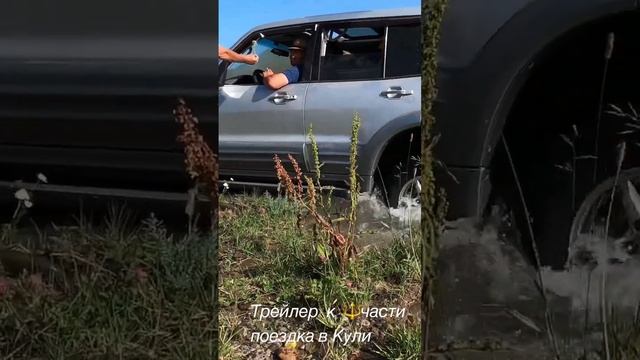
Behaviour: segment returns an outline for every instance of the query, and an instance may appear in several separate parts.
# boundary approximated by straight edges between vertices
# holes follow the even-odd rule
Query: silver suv
[[[359,156],[358,169],[364,191],[372,191],[377,184],[385,191],[390,203],[395,204],[404,185],[415,177],[418,162],[415,156],[419,154],[421,41],[420,8],[347,13],[306,18],[269,24],[252,29],[232,47],[236,52],[247,54],[253,52],[261,57],[257,65],[220,62],[219,113],[219,138],[220,172],[222,179],[233,178],[236,184],[254,183],[264,185],[275,183],[273,156],[277,154],[284,160],[287,154],[293,155],[308,174],[314,171],[313,157],[307,132],[311,125],[318,144],[324,184],[344,187],[348,176],[350,137],[353,117],[357,111],[362,121],[359,139]],[[306,45],[303,68],[299,81],[274,91],[261,83],[261,71],[267,67],[278,73],[290,67],[288,48],[297,39],[302,39]]]

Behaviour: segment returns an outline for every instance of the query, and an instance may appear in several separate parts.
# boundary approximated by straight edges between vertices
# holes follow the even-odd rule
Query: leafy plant
[[[354,240],[356,235],[356,218],[360,185],[357,173],[357,155],[358,135],[361,122],[358,114],[356,112],[352,124],[350,155],[350,198],[351,202],[347,219],[347,230],[344,234],[332,219],[328,216],[330,203],[322,197],[322,192],[320,164],[317,144],[311,126],[308,133],[311,141],[314,157],[316,179],[314,180],[308,176],[304,176],[296,159],[289,153],[288,158],[293,168],[293,177],[287,171],[278,155],[274,155],[275,170],[278,180],[288,199],[292,201],[309,216],[315,221],[315,229],[322,235],[319,239],[328,239],[328,241],[321,241],[316,244],[316,249],[319,256],[323,261],[327,261],[330,257],[336,260],[342,274],[346,271],[349,262],[355,254]],[[308,190],[306,196],[304,191],[305,183]],[[330,199],[330,195],[326,199]]]

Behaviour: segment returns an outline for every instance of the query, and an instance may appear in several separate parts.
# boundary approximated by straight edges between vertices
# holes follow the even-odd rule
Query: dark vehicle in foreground
[[[183,97],[199,118],[201,130],[214,148],[217,142],[216,65],[215,53],[216,3],[201,2],[185,6],[178,1],[163,1],[152,4],[117,0],[106,2],[69,1],[52,3],[47,1],[7,2],[0,13],[0,184],[4,188],[15,186],[14,181],[23,181],[26,187],[37,180],[36,174],[43,173],[49,181],[49,188],[40,183],[41,190],[92,192],[98,189],[148,191],[185,193],[191,184],[185,173],[182,147],[176,140],[179,127],[174,121],[172,112],[179,97]]]

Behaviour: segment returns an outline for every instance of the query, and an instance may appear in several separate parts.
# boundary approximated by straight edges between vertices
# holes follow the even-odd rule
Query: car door
[[[225,71],[223,84],[219,87],[219,135],[220,171],[222,177],[234,177],[240,179],[266,179],[275,180],[274,163],[273,156],[277,153],[286,163],[288,154],[292,154],[303,166],[304,162],[302,152],[305,134],[303,125],[304,105],[308,82],[303,81],[287,85],[276,92],[263,85],[255,85],[252,76],[253,72],[268,67],[277,73],[291,67],[286,46],[270,39],[291,38],[300,30],[288,30],[287,34],[267,35],[256,42],[252,49],[260,56],[260,61],[257,65],[232,64]],[[248,52],[247,48],[239,47],[238,52]]]
[[[403,19],[396,22],[372,22],[345,24],[321,24],[322,35],[317,80],[309,85],[305,107],[305,128],[312,126],[318,145],[324,176],[327,180],[344,180],[348,171],[350,155],[350,138],[354,114],[358,113],[361,120],[359,143],[364,146],[376,132],[395,119],[420,111],[420,19],[409,20]],[[304,154],[310,167],[313,162],[308,139]]]

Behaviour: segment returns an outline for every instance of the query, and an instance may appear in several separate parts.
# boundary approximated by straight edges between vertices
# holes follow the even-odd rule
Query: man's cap
[[[295,39],[292,45],[287,48],[290,50],[304,50],[306,46],[306,43],[304,39],[298,38],[299,39]]]

